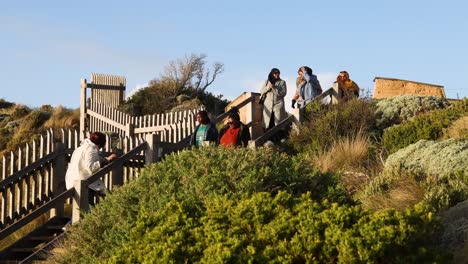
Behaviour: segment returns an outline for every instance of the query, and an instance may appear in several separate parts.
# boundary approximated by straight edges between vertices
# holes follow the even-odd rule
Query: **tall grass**
[[[369,140],[368,136],[367,136],[362,133],[358,133],[357,135],[340,138],[333,143],[329,150],[320,152],[316,157],[313,164],[323,172],[337,172],[341,170],[350,170],[362,168],[363,165],[368,156]]]
[[[444,132],[443,139],[456,138],[468,138],[468,116],[463,116],[450,125]]]
[[[407,176],[400,176],[395,182],[393,187],[387,191],[375,193],[371,195],[365,196],[360,196],[360,201],[365,209],[374,210],[378,210],[395,209],[400,210],[412,207],[424,199],[424,192],[423,188],[413,177]]]

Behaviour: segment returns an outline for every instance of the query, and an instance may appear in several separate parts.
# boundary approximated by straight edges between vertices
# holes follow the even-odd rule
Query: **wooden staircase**
[[[59,239],[63,237],[65,225],[70,221],[70,218],[54,217],[50,219],[43,225],[30,233],[7,248],[0,252],[0,263],[28,263],[39,262],[46,259],[47,253],[55,247]]]

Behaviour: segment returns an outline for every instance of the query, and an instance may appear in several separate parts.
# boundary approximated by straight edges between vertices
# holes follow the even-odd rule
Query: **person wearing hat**
[[[65,178],[66,184],[66,188],[69,189],[73,188],[76,180],[86,180],[104,166],[113,160],[118,157],[114,153],[106,157],[102,157],[99,152],[100,148],[104,147],[106,142],[106,138],[104,134],[100,132],[90,132],[88,138],[84,139],[79,147],[75,149],[72,155],[70,163],[69,163]],[[103,190],[98,189],[97,185],[103,185],[103,181],[99,180],[89,185],[89,201],[90,205],[94,205],[94,196],[99,192]]]

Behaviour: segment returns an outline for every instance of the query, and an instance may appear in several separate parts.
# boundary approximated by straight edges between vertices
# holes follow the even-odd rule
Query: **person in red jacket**
[[[220,145],[229,146],[236,146],[234,147],[240,146],[247,147],[248,142],[251,138],[249,128],[240,121],[239,112],[237,108],[231,108],[227,117],[227,122],[225,126],[220,130],[219,137],[220,138],[219,143]]]

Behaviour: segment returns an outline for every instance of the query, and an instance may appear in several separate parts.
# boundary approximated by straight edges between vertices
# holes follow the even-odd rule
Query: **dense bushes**
[[[384,128],[406,121],[415,116],[424,113],[437,109],[445,108],[451,104],[446,99],[437,97],[429,96],[405,95],[402,95],[384,99],[377,102],[376,107],[377,127]]]
[[[174,200],[183,202],[192,218],[198,217],[203,213],[206,202],[218,195],[224,195],[233,200],[252,195],[258,192],[267,192],[274,194],[281,190],[287,191],[295,196],[310,191],[312,198],[318,200],[325,199],[336,202],[343,203],[347,201],[344,189],[340,187],[336,178],[330,174],[322,174],[305,165],[301,159],[292,158],[267,148],[259,150],[214,148],[209,147],[191,151],[185,151],[176,156],[168,156],[165,161],[150,166],[144,169],[139,179],[124,186],[117,192],[108,196],[105,202],[99,205],[80,223],[79,227],[69,234],[74,249],[69,252],[71,260],[77,257],[83,262],[93,262],[111,257],[124,243],[130,239],[130,231],[136,224],[137,218],[141,217],[141,213],[152,213],[163,209],[167,203]]]
[[[340,175],[316,171],[313,154],[330,153],[330,163],[342,158],[337,168],[320,163],[323,171],[362,170],[373,170],[372,148],[378,149],[381,132],[377,129],[374,105],[357,99],[334,106],[309,105],[306,111],[308,119],[291,141],[297,156],[291,156],[269,148],[255,150],[206,147],[166,157],[164,161],[146,167],[137,181],[133,181],[111,193],[76,226],[71,226],[65,246],[68,250],[58,258],[61,263],[82,263],[109,262],[113,263],[198,262],[264,263],[268,262],[311,263],[421,263],[446,261],[448,257],[434,247],[432,236],[440,226],[432,214],[468,196],[466,173],[453,164],[464,164],[466,147],[458,146],[459,152],[451,151],[451,144],[433,143],[409,148],[399,156],[395,153],[388,158],[386,171],[380,175],[353,172],[349,175],[364,175],[366,179],[358,183],[364,185],[373,179],[364,192],[357,191],[355,198],[371,199],[403,185],[415,197],[410,204],[395,210],[367,211],[350,199],[340,182],[344,182]],[[447,124],[466,114],[466,101],[443,110],[437,110],[440,120],[446,118]],[[446,163],[431,164],[430,159],[435,154],[449,157]],[[444,174],[446,169],[427,169],[433,165],[447,166],[451,164],[454,173]],[[413,123],[427,115],[422,115],[407,123]],[[362,140],[350,140],[358,136],[362,136]],[[467,142],[460,138],[457,142]],[[390,208],[383,206],[377,209]]]
[[[451,139],[446,141],[438,142],[422,140],[403,149],[389,156],[386,162],[384,172],[370,183],[365,191],[366,195],[372,195],[377,193],[388,192],[401,182],[403,177],[411,177],[418,182],[424,192],[424,201],[438,209],[449,207],[468,198],[468,171],[466,166],[468,158],[468,139]]]
[[[110,263],[179,263],[190,262],[213,263],[304,263],[308,262],[325,263],[411,263],[437,260],[438,252],[432,250],[431,242],[427,238],[437,230],[437,222],[426,208],[421,207],[403,212],[387,211],[372,214],[357,207],[343,206],[326,202],[319,203],[310,199],[308,194],[297,199],[281,191],[277,196],[273,197],[267,193],[257,193],[251,197],[234,201],[226,196],[217,196],[205,203],[206,209],[201,217],[194,218],[186,204],[173,200],[159,211],[142,213],[131,233],[131,240],[118,250],[111,259]]]
[[[373,135],[375,131],[375,119],[373,105],[361,100],[352,100],[342,104],[328,106],[324,106],[319,103],[312,103],[308,105],[305,113],[306,121],[299,127],[300,133],[292,135],[290,141],[294,149],[299,152],[306,150],[318,152],[327,149],[335,142],[344,137],[354,136],[360,133]]]
[[[385,130],[383,136],[383,144],[390,153],[392,153],[398,150],[416,142],[422,139],[431,140],[435,140],[442,136],[445,129],[450,126],[451,123],[468,113],[468,99],[458,102],[450,107],[445,109],[433,111],[426,115],[419,115],[409,122],[394,126],[391,127]]]

